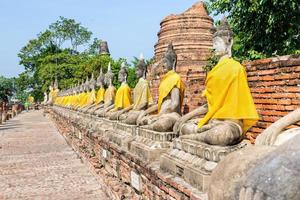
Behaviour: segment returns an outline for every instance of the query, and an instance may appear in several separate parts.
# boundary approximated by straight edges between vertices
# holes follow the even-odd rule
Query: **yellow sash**
[[[180,90],[180,105],[182,105],[183,100],[184,96],[184,92],[185,88],[184,84],[181,80],[180,75],[179,75],[173,70],[171,70],[163,77],[159,86],[159,90],[158,107],[158,111],[160,111],[161,105],[165,97],[167,97],[173,88],[176,87]]]
[[[140,78],[137,84],[134,89],[133,93],[134,97],[134,109],[145,103],[149,104],[148,105],[152,103],[153,101],[149,86],[148,81],[142,78]]]
[[[98,104],[104,101],[104,98],[105,90],[102,86],[98,91],[97,94],[95,104]]]
[[[114,104],[115,104],[115,108],[126,108],[130,106],[131,104],[131,91],[130,87],[126,84],[122,84],[118,90],[117,91]]]
[[[206,88],[203,94],[206,98],[208,103],[208,112],[203,119],[199,121],[198,127],[200,127],[207,123],[211,119],[228,119],[243,120],[243,131],[245,132],[252,126],[256,123],[259,118],[250,91],[247,80],[247,76],[244,67],[238,62],[230,58],[226,58],[222,60],[208,73],[206,81]]]
[[[113,86],[111,86],[107,88],[104,95],[104,101],[105,105],[109,104],[109,102],[113,101],[114,103],[115,95],[115,87]]]

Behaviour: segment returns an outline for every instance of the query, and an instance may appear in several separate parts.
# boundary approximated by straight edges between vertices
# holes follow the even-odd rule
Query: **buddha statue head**
[[[173,46],[172,43],[170,43],[162,61],[163,67],[163,72],[165,73],[171,70],[176,70],[177,59],[177,55],[176,54]]]
[[[58,89],[58,82],[57,77],[55,77],[54,86],[54,90]]]
[[[84,92],[84,80],[82,80],[80,86],[79,87],[79,91],[80,93]]]
[[[111,64],[109,61],[107,73],[105,75],[105,84],[109,86],[112,86],[114,75],[111,69]]]
[[[97,78],[96,85],[100,87],[103,87],[104,85],[104,81],[105,77],[103,73],[102,67],[101,66],[99,76]]]
[[[217,27],[216,31],[213,36],[213,49],[215,50],[215,54],[218,56],[222,57],[223,56],[227,56],[231,57],[232,53],[231,54],[231,50],[233,43],[233,33],[230,27],[226,17],[224,17],[221,21],[219,26]]]
[[[137,78],[144,78],[144,79],[146,78],[146,74],[147,68],[146,64],[144,60],[143,54],[141,54],[139,60],[138,64],[137,62],[136,70],[136,74]]]
[[[90,89],[93,90],[95,89],[96,82],[94,78],[94,74],[92,72],[91,80],[90,78],[89,85]]]
[[[123,61],[121,64],[121,68],[118,74],[118,81],[122,83],[126,82],[127,80],[128,72],[125,66],[125,64]]]
[[[89,91],[90,87],[89,86],[89,80],[88,75],[84,84],[84,91],[87,91],[85,92]]]
[[[52,81],[50,85],[49,86],[49,91],[52,91],[53,89],[54,82]]]

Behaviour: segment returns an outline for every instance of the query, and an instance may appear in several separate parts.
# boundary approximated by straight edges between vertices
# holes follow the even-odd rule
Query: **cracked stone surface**
[[[110,199],[105,194],[104,189],[89,170],[87,166],[83,164],[78,156],[66,142],[64,138],[60,134],[52,122],[43,116],[42,111],[31,111],[27,113],[25,112],[1,125],[0,126],[0,199],[80,199],[102,199],[100,200]]]

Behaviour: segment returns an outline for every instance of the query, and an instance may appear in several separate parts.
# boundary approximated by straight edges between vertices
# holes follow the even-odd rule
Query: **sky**
[[[38,33],[46,30],[49,25],[57,20],[61,16],[74,19],[93,32],[93,37],[108,41],[110,52],[113,58],[126,58],[130,60],[134,56],[138,57],[142,52],[146,58],[151,58],[154,54],[154,45],[157,41],[157,34],[160,28],[160,23],[163,18],[170,14],[180,14],[198,1],[196,0],[83,0],[0,0],[0,76],[11,77],[16,76],[24,70],[23,66],[19,66],[19,59],[17,55],[21,48],[31,39],[36,38]]]

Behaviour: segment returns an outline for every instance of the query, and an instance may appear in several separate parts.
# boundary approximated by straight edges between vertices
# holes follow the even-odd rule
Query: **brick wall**
[[[300,107],[300,55],[296,56],[285,56],[263,59],[250,62],[244,64],[247,71],[249,84],[260,118],[259,122],[248,133],[247,137],[252,140],[267,127],[272,123],[294,110]]]

